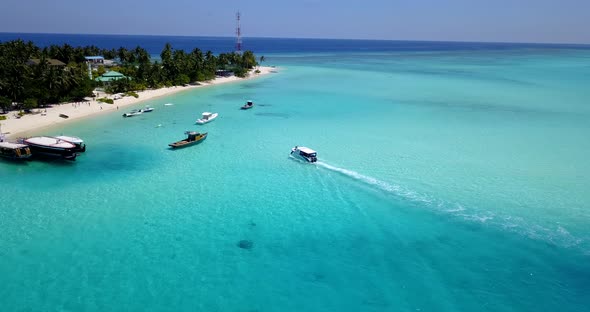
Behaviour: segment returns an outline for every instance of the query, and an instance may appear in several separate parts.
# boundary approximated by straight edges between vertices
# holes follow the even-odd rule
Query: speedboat
[[[218,117],[218,113],[204,112],[202,114],[202,118],[201,118],[197,120],[196,121],[197,124],[204,124],[209,122],[213,120]]]
[[[41,137],[33,137],[23,140],[23,144],[28,145],[33,155],[38,156],[46,156],[51,157],[62,158],[68,160],[75,160],[77,155],[76,150],[76,146],[72,143],[53,137],[39,136]]]
[[[185,147],[198,144],[205,140],[208,134],[209,133],[200,133],[193,131],[186,131],[187,138],[170,144],[169,145],[172,149]]]
[[[22,160],[30,158],[32,154],[28,145],[15,143],[5,142],[0,142],[0,157],[15,160]]]
[[[242,106],[241,109],[244,110],[252,108],[254,104],[253,105],[253,101],[249,100],[250,101],[246,101],[248,102]]]
[[[295,157],[303,160],[312,163],[317,161],[317,152],[307,147],[303,147],[295,146],[291,151],[291,155]]]
[[[155,109],[149,106],[147,106],[141,110],[143,113],[151,112]]]
[[[125,113],[121,116],[126,117],[131,117],[139,115],[140,115],[144,112],[141,110],[133,110],[127,113]]]
[[[67,136],[62,136],[57,136],[54,138],[69,142],[75,145],[76,147],[76,152],[85,152],[86,150],[86,146],[81,138],[77,137]]]

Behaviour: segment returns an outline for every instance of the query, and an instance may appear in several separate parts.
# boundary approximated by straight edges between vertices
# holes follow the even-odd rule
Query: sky
[[[208,0],[101,0],[97,1],[63,0],[3,0],[0,9],[0,32],[124,34],[211,36],[235,36],[235,13],[238,9],[242,14],[242,34],[247,37],[369,39],[456,41],[513,42],[590,43],[590,0],[355,0]]]

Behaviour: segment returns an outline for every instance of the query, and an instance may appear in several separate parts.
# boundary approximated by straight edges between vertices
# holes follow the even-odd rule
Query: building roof
[[[46,59],[46,63],[51,66],[66,66],[66,64],[59,60],[55,59]],[[27,63],[27,64],[32,65],[39,65],[41,61],[39,60],[41,59],[30,59]]]
[[[126,78],[126,76],[116,71],[110,71],[95,79],[96,81],[107,82],[124,78]]]
[[[85,59],[88,60],[102,60],[100,59],[104,60],[104,57],[102,56],[85,56]]]

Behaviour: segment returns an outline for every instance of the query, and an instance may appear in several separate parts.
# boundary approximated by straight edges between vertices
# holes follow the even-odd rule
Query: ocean
[[[41,161],[18,163],[0,161],[0,189],[3,195],[0,221],[0,311],[558,311],[587,311],[590,301],[590,131],[590,46],[575,45],[417,42],[246,38],[243,45],[277,68],[277,72],[254,80],[187,91],[143,103],[155,107],[152,113],[129,119],[110,113],[39,131],[48,135],[78,135],[86,140],[89,150],[72,163]],[[166,41],[178,48],[228,52],[233,48],[233,38],[139,36],[2,34],[0,42],[19,37],[44,45],[52,43],[93,44],[105,48],[140,45],[156,56]],[[169,151],[167,144],[183,138],[186,130],[207,131],[208,139],[196,147]],[[289,157],[289,150],[297,144],[318,150],[318,164],[308,164]],[[194,123],[203,111],[219,112],[217,120],[201,126]],[[251,98],[255,108],[242,112],[239,107]]]

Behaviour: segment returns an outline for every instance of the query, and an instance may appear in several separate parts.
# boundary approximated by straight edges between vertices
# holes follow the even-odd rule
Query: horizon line
[[[453,43],[473,43],[496,44],[520,44],[543,45],[567,45],[590,46],[590,43],[568,42],[538,42],[532,41],[528,42],[514,41],[480,41],[458,40],[443,40],[421,39],[379,39],[357,38],[340,38],[306,37],[284,37],[262,36],[247,36],[241,38],[266,39],[293,39],[316,40],[341,40],[364,41],[378,41],[401,42],[430,42]],[[160,37],[193,37],[216,38],[236,38],[233,36],[222,36],[200,35],[185,35],[163,34],[119,34],[97,33],[73,33],[51,32],[12,32],[0,31],[0,34],[26,34],[49,35],[79,35],[102,36],[137,36]]]

